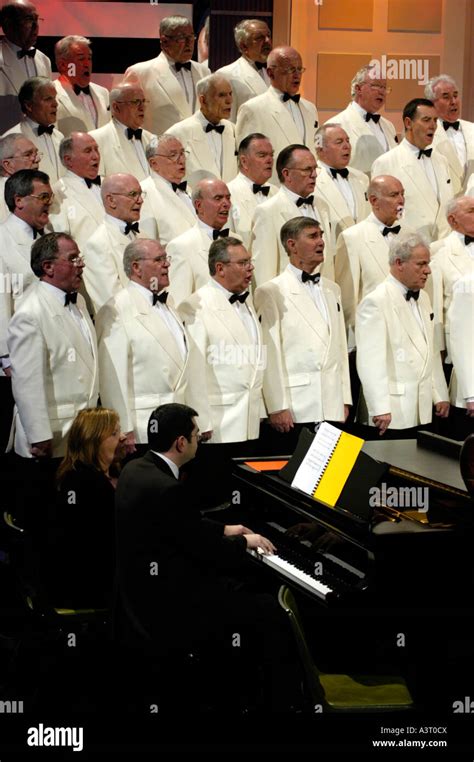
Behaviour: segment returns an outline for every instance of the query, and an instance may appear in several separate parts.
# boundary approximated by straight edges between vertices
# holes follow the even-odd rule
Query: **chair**
[[[413,701],[407,686],[402,677],[386,676],[351,676],[344,674],[321,673],[315,664],[307,643],[295,599],[290,589],[284,585],[279,589],[278,600],[280,605],[288,615],[295,638],[312,704],[321,705],[323,711],[338,712],[377,712],[406,710],[412,708]]]

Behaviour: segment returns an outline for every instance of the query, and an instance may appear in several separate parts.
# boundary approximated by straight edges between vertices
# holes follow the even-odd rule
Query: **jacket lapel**
[[[139,292],[135,287],[128,285],[127,290],[137,318],[144,328],[149,332],[172,361],[181,372],[185,369],[177,344],[172,335],[154,309]],[[181,326],[181,322],[178,317],[178,321]],[[172,314],[176,317],[175,313]]]
[[[387,282],[387,286],[392,294],[392,303],[398,320],[403,327],[410,341],[417,350],[422,358],[426,360],[428,349],[428,333],[424,336],[421,328],[411,308],[400,289],[394,284]]]
[[[309,289],[295,277],[293,273],[285,270],[282,274],[286,282],[290,301],[294,307],[300,314],[302,319],[308,326],[313,331],[317,334],[318,338],[324,345],[328,345],[330,335],[328,326],[312,298]]]

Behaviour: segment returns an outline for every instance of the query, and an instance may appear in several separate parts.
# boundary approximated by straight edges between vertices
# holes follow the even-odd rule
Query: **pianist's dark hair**
[[[197,416],[198,414],[194,409],[186,405],[178,403],[170,403],[161,405],[153,411],[149,419],[147,432],[148,438],[148,442],[150,449],[160,452],[168,452],[178,437],[183,436],[190,442],[194,426],[192,418]]]
[[[40,170],[26,169],[22,169],[10,176],[5,183],[4,196],[6,204],[10,212],[14,212],[15,208],[15,196],[25,197],[30,195],[33,191],[33,182],[36,180],[44,184],[49,184],[50,180],[48,175]]]

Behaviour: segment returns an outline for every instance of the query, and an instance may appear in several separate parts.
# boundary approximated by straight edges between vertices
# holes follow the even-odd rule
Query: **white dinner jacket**
[[[351,167],[359,170],[369,175],[375,176],[372,167],[375,160],[384,153],[382,146],[374,135],[369,125],[351,103],[341,112],[330,118],[326,123],[333,123],[340,124],[347,133],[350,139],[352,149],[351,158]],[[382,130],[388,144],[388,150],[396,147],[396,131],[394,125],[382,115],[378,123]]]
[[[209,401],[212,435],[211,443],[239,442],[259,438],[260,418],[265,415],[262,394],[264,351],[260,326],[249,295],[245,303],[250,311],[258,338],[256,344],[251,338],[235,307],[231,304],[222,290],[208,283],[180,305],[179,312],[200,353],[205,372],[199,380],[201,396]]]
[[[193,112],[192,104],[188,104],[184,93],[176,77],[170,69],[170,62],[163,51],[156,58],[134,64],[126,70],[123,81],[127,83],[139,83],[150,103],[145,112],[145,128],[156,135],[160,135],[168,131],[171,126],[178,122],[191,116]],[[191,73],[195,87],[199,80],[210,74],[209,67],[191,60]],[[196,108],[199,103],[196,99]]]
[[[445,157],[433,150],[431,160],[438,186],[439,201],[416,153],[406,146],[405,139],[400,145],[379,157],[373,164],[372,176],[382,175],[391,175],[397,178],[403,185],[405,192],[405,202],[404,221],[407,226],[426,236],[430,242],[447,236],[451,230],[446,218],[446,207],[454,194],[447,161]]]
[[[12,366],[12,389],[16,404],[15,415],[15,452],[24,457],[31,457],[30,444],[53,439],[53,457],[60,457],[65,455],[67,434],[78,411],[87,407],[95,407],[98,399],[97,345],[94,328],[88,314],[82,296],[78,296],[77,305],[87,326],[90,342],[86,339],[72,315],[40,282],[28,290],[11,321],[8,333],[8,345]]]
[[[451,303],[454,285],[459,279],[472,273],[474,269],[474,259],[470,254],[457,232],[453,231],[449,236],[431,245],[432,259],[430,265],[432,273],[433,304],[436,346],[441,350],[447,349],[449,354],[450,346],[450,329],[448,315],[449,307]]]
[[[323,318],[312,297],[308,286],[299,281],[288,267],[280,275],[256,289],[254,298],[255,306],[261,320],[263,339],[266,348],[267,358],[263,386],[265,404],[268,414],[289,409],[296,423],[307,423],[325,420],[344,420],[344,404],[351,404],[350,382],[347,347],[339,287],[333,282],[322,278],[320,285],[327,308],[328,322]]]
[[[50,213],[50,222],[56,232],[67,232],[74,238],[80,249],[82,251],[90,237],[104,221],[105,211],[101,198],[97,198],[94,190],[88,188],[83,178],[68,170],[64,176],[58,180],[53,187],[55,198]]]
[[[354,218],[340,190],[336,181],[330,176],[325,168],[319,166],[318,171],[315,190],[315,197],[325,201],[329,210],[329,215],[332,236],[336,241],[340,233],[347,228],[365,219],[370,212],[370,205],[367,199],[367,190],[369,182],[367,176],[361,171],[348,167],[349,173],[347,180],[351,188],[355,200],[356,214]]]
[[[198,400],[193,392],[196,388],[196,378],[201,377],[194,364],[198,354],[182,326],[187,353],[184,359],[173,335],[158,313],[136,287],[129,283],[101,308],[96,317],[96,326],[99,349],[100,391],[102,404],[117,411],[120,418],[122,430],[126,432],[133,431],[137,442],[147,444],[147,426],[150,415],[157,406],[168,403],[182,403],[194,407],[199,403],[199,424],[202,431],[209,430],[209,423],[206,419],[207,402],[200,394]],[[181,326],[183,322],[173,308],[172,300],[169,296],[166,305]]]
[[[304,121],[305,137],[303,141],[289,111],[274,88],[270,87],[265,93],[249,100],[240,107],[236,124],[236,141],[237,147],[243,139],[250,134],[256,132],[264,134],[271,141],[276,159],[282,149],[291,144],[305,144],[316,158],[315,147],[315,134],[318,123],[318,116],[316,108],[313,103],[303,98],[299,101],[300,111]],[[279,182],[275,166],[270,181],[277,186]]]
[[[474,310],[474,273],[471,272],[458,280],[454,286],[452,300],[448,312],[448,318],[450,326],[450,348],[453,365],[453,372],[450,385],[451,403],[457,407],[466,408],[466,402],[468,398],[474,398],[474,345],[472,333]]]
[[[58,106],[56,125],[66,138],[74,131],[89,132],[96,129],[96,126],[89,111],[84,107],[81,98],[75,94],[72,85],[67,85],[58,79],[53,82],[56,89]],[[109,91],[101,85],[90,83],[90,92],[97,114],[97,129],[101,127],[110,121],[111,116],[109,108]]]
[[[251,232],[250,251],[254,260],[254,279],[257,286],[279,275],[286,267],[288,263],[288,255],[280,242],[280,230],[284,223],[295,217],[301,216],[301,211],[285,192],[281,186],[279,190],[274,196],[258,206],[255,211]],[[325,202],[319,198],[314,204],[317,219],[322,226],[326,245],[324,255],[325,259],[322,265],[318,268],[324,276],[334,281],[334,271],[331,229],[329,221],[329,211]]]
[[[8,130],[23,117],[18,99],[18,92],[28,76],[25,66],[24,61],[19,59],[4,38],[0,42],[0,135]],[[51,79],[52,72],[50,59],[37,48],[34,59],[37,75]]]
[[[236,122],[237,115],[241,105],[250,99],[266,92],[268,85],[262,77],[256,67],[249,62],[243,55],[240,58],[216,71],[216,74],[219,74],[229,81],[232,87],[233,97],[231,116],[229,118],[232,122]]]
[[[144,170],[133,145],[128,139],[121,128],[117,127],[113,119],[105,125],[89,133],[95,139],[99,147],[100,157],[100,173],[103,177],[117,173],[124,173],[133,175],[139,182],[149,176],[149,169]],[[145,152],[153,136],[149,131],[143,130],[141,140]]]
[[[166,132],[177,138],[183,145],[185,150],[189,152],[186,159],[186,178],[193,187],[202,177],[203,171],[227,182],[233,179],[237,173],[236,147],[235,140],[234,126],[230,121],[223,119],[218,123],[225,126],[222,135],[222,169],[217,165],[208,143],[207,136],[199,119],[194,115],[169,128]]]
[[[50,184],[53,185],[66,171],[59,158],[59,146],[64,136],[60,131],[55,128],[50,136],[52,140],[53,147],[55,152],[53,161],[50,160],[48,153],[38,139],[37,135],[26,121],[23,120],[7,131],[3,136],[14,133],[21,133],[36,146],[43,155],[39,165],[39,169],[49,175]]]
[[[252,188],[240,173],[227,185],[231,195],[232,206],[230,214],[233,229],[239,234],[243,241],[245,247],[248,249],[250,245],[252,222],[256,208],[260,205],[257,201],[257,196],[253,193]],[[268,184],[270,188],[269,193],[265,200],[267,200],[272,197],[277,193],[278,189],[273,185]]]
[[[162,177],[152,170],[150,176],[141,181],[141,187],[147,194],[141,210],[141,219],[145,227],[150,217],[156,222],[158,238],[163,246],[167,246],[169,242],[195,225],[197,218],[195,212],[180,197]]]
[[[357,309],[356,320],[357,369],[362,385],[364,404],[359,405],[359,421],[373,426],[373,416],[391,413],[390,429],[402,429],[430,423],[432,416],[432,405],[449,399],[439,351],[433,349],[433,324],[431,306],[428,296],[422,290],[417,303],[423,323],[423,333],[411,308],[398,285],[386,279],[364,298]]]
[[[433,147],[447,159],[452,182],[454,195],[459,195],[464,193],[471,178],[474,172],[474,123],[466,120],[459,120],[466,147],[466,164],[464,167],[460,161],[456,150],[453,144],[446,135],[442,122],[442,120],[438,120],[437,128],[433,140]]]

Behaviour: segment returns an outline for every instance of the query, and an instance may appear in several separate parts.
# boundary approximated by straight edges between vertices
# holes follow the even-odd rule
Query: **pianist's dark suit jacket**
[[[194,632],[201,636],[206,632],[212,633],[217,623],[224,620],[227,612],[232,616],[239,612],[247,612],[247,606],[235,592],[239,586],[235,579],[225,576],[247,566],[246,541],[243,536],[224,537],[222,524],[201,517],[198,506],[185,482],[177,481],[166,463],[149,450],[144,457],[129,462],[121,473],[116,492],[117,561],[119,599],[124,621],[137,625],[152,638],[180,645],[180,636],[184,635],[184,643],[188,644]]]

